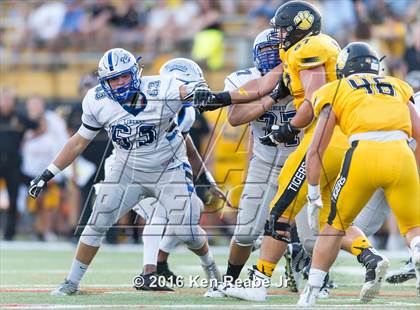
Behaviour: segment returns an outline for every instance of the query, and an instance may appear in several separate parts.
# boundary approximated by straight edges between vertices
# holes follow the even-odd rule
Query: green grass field
[[[50,290],[56,287],[64,279],[70,266],[74,250],[70,244],[54,243],[4,243],[0,243],[0,309],[87,309],[91,308],[134,309],[142,308],[151,309],[173,308],[184,309],[292,309],[297,301],[298,295],[290,292],[285,288],[270,288],[268,301],[261,303],[252,303],[229,298],[217,299],[203,298],[204,288],[180,288],[172,293],[155,293],[135,291],[132,287],[132,278],[140,272],[142,256],[141,247],[137,245],[113,247],[103,246],[81,284],[81,290],[78,295],[67,297],[49,297]],[[340,255],[332,272],[332,277],[339,287],[335,289],[329,299],[320,300],[317,307],[333,309],[400,309],[405,308],[420,309],[420,299],[415,294],[415,281],[411,280],[401,285],[390,285],[385,283],[380,296],[371,303],[363,305],[358,298],[359,290],[363,281],[363,268],[349,255]],[[170,265],[174,272],[185,277],[192,275],[203,275],[198,259],[181,247],[169,258]],[[225,271],[228,248],[214,248],[215,256],[221,271]],[[398,269],[406,253],[400,253],[388,253],[391,261],[391,269]],[[281,261],[272,281],[278,283],[283,271],[284,262]],[[255,263],[258,254],[254,253],[248,264]],[[245,271],[242,277],[246,277]]]

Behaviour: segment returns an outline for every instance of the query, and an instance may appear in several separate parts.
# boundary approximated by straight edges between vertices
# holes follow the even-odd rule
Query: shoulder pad
[[[339,46],[333,39],[323,35],[318,35],[316,36],[311,36],[303,39],[290,49],[292,49],[292,60],[293,64],[288,64],[295,66],[299,69],[303,70],[318,66],[326,62],[331,55],[332,57],[332,51],[336,50],[337,55],[339,51]]]

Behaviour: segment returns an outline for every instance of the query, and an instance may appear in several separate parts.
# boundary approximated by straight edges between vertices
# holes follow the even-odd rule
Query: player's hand
[[[209,188],[209,191],[211,194],[213,196],[224,201],[226,204],[226,206],[231,208],[233,207],[227,196],[224,193],[216,183]]]
[[[29,195],[33,198],[37,198],[40,194],[41,192],[47,188],[47,182],[54,177],[53,173],[47,169],[42,173],[42,174],[38,176],[30,182],[29,190],[28,191]]]
[[[294,127],[288,123],[285,124],[280,126],[278,125],[272,125],[268,134],[261,137],[259,137],[260,142],[265,145],[272,146],[276,146],[281,143],[283,143],[292,142],[300,132],[300,130]]]
[[[311,199],[307,197],[308,201],[307,208],[307,218],[309,226],[312,231],[314,235],[318,235],[320,230],[319,223],[319,213],[320,209],[322,209],[323,205],[322,201],[321,196],[319,196],[315,199]]]
[[[211,105],[214,101],[215,97],[214,95],[209,88],[204,86],[200,86],[195,89],[193,99],[193,106],[201,113],[205,111],[211,110]]]
[[[288,87],[285,85],[281,74],[279,81],[274,89],[270,94],[269,96],[276,102],[290,95],[290,91]]]

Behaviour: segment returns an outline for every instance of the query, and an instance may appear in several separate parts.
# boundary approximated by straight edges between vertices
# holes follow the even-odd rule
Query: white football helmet
[[[186,58],[175,58],[168,61],[162,65],[159,71],[159,75],[165,75],[172,76],[181,81],[187,84],[193,82],[203,81],[204,77],[203,72],[199,65],[193,61]]]
[[[138,65],[135,57],[129,52],[121,48],[115,48],[107,51],[99,61],[98,70],[98,78],[107,96],[111,99],[123,104],[133,96],[140,91],[140,79],[142,68]],[[127,73],[131,73],[132,80],[127,84],[112,90],[108,82],[109,79]]]
[[[280,41],[278,38],[278,34],[275,29],[270,28],[263,31],[258,34],[254,41],[253,50],[253,58],[255,67],[263,74],[268,73],[272,69],[281,63],[279,52],[279,47]]]

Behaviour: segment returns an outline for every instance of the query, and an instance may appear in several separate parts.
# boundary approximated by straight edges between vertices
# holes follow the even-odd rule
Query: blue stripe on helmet
[[[112,52],[111,50],[108,54],[108,62],[110,71],[113,71],[114,69],[112,61]]]

